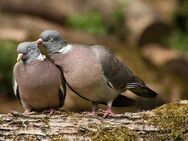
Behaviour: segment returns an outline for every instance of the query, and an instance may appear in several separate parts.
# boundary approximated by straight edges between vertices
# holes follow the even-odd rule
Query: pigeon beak
[[[27,58],[25,54],[21,53],[19,53],[17,57],[17,62],[21,60],[24,62],[28,59]]]
[[[22,52],[21,54],[20,52],[17,57],[17,62],[20,61],[20,60],[23,56]]]
[[[40,38],[35,42],[38,44],[42,44],[43,42],[42,38]]]

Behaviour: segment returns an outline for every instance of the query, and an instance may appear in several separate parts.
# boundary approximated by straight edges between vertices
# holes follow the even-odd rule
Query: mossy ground
[[[185,135],[185,133],[188,127],[188,101],[181,101],[181,102],[166,104],[160,107],[153,110],[155,116],[148,119],[149,123],[160,128],[160,133],[153,136],[153,138],[163,140],[187,140],[188,138],[188,136]]]
[[[150,132],[142,134],[138,134],[135,132],[125,127],[110,127],[112,126],[106,127],[99,126],[95,127],[97,130],[96,132],[87,130],[81,131],[78,134],[83,137],[87,137],[91,138],[92,141],[100,141],[104,140],[113,141],[115,140],[120,141],[124,141],[124,140],[129,141],[133,141],[140,140],[138,139],[142,138],[145,140],[160,141],[164,140],[168,140],[183,141],[188,139],[188,137],[186,133],[188,126],[188,103],[187,99],[176,103],[173,103],[165,104],[153,110],[152,113],[154,113],[154,116],[144,114],[143,117],[149,124],[155,126],[159,128],[159,131],[154,132]],[[67,139],[60,135],[51,137],[50,136],[51,140],[57,141],[60,140],[67,140]],[[76,114],[74,113],[68,113],[69,116],[75,116],[78,118]],[[80,116],[79,119],[84,117]],[[90,124],[92,125],[90,126],[96,126],[94,125]]]
[[[127,128],[123,127],[117,127],[113,128],[115,127],[112,128],[108,127],[110,128],[105,127],[107,128],[101,128],[96,132],[91,134],[92,138],[91,136],[92,141],[97,141],[101,140],[101,141],[105,140],[112,141],[118,140],[116,141],[135,141],[137,140],[137,136],[136,133],[135,133]]]
[[[59,135],[57,136],[51,137],[51,141],[68,141],[68,139],[65,139],[63,136]]]
[[[130,141],[144,140],[159,141],[165,140],[179,141],[183,141],[188,140],[188,135],[187,131],[188,127],[188,100],[185,100],[174,103],[171,103],[163,105],[149,112],[144,112],[144,115],[142,112],[142,118],[147,122],[143,122],[145,123],[155,127],[159,130],[154,131],[138,132],[127,128],[120,125],[118,126],[114,126],[109,124],[106,126],[104,126],[105,122],[101,119],[99,124],[94,124],[89,122],[88,128],[85,128],[82,124],[77,127],[80,130],[76,133],[78,137],[77,141],[78,140],[85,139],[90,139],[93,141],[100,141],[104,140],[113,141],[115,140],[120,141],[125,141],[123,140]],[[71,122],[75,123],[79,120],[86,120],[84,119],[88,117],[81,114],[75,113],[69,113],[71,112],[66,113],[62,112],[64,113],[66,117],[74,118]],[[47,135],[50,141],[51,140],[56,141],[60,141],[60,140],[64,141],[68,140],[67,137],[62,134],[58,134],[56,135]],[[40,139],[40,136],[34,136],[30,135],[32,136],[26,136],[27,140],[36,140]],[[49,118],[51,117],[47,117],[41,120],[44,122],[48,127]],[[23,137],[25,140],[25,136],[21,135],[22,136],[17,136],[13,139],[17,140],[21,140]],[[45,130],[42,131],[46,132]],[[16,118],[18,117],[13,117]],[[1,117],[0,120],[1,122]]]

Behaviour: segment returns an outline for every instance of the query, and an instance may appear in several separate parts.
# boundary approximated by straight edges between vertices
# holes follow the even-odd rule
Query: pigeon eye
[[[28,52],[32,51],[31,50],[31,48],[28,48]]]
[[[51,38],[49,38],[49,41],[53,41],[53,39]]]

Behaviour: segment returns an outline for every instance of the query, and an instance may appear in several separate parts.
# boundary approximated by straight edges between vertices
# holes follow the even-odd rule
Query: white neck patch
[[[46,58],[46,56],[41,54],[40,52],[40,54],[37,58],[37,60],[42,61],[44,61]]]
[[[69,44],[65,46],[59,50],[59,53],[65,54],[65,53],[69,52],[73,49],[72,45]]]

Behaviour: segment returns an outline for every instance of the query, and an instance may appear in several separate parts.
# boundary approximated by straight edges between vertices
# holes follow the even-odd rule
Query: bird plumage
[[[13,70],[13,86],[15,95],[19,98],[22,104],[25,111],[39,111],[52,108],[58,108],[63,106],[64,101],[66,92],[66,88],[65,83],[63,79],[61,71],[54,65],[51,61],[47,60],[43,57],[38,49],[36,44],[32,42],[28,42],[26,43],[22,43],[18,45],[18,47],[17,52],[20,54],[25,55],[24,60],[23,58],[16,63]]]
[[[107,48],[99,45],[90,46],[75,44],[67,44],[63,37],[56,31],[48,30],[43,32],[40,36],[43,44],[50,56],[54,63],[59,66],[62,70],[64,74],[66,81],[71,88],[77,93],[83,97],[87,99],[96,103],[102,102],[107,103],[108,107],[111,107],[113,102],[117,97],[117,102],[118,101],[118,97],[123,91],[129,90],[138,95],[144,97],[156,97],[157,93],[156,93],[145,85],[145,84],[141,79],[134,75],[128,67],[119,61],[115,55]],[[53,39],[49,40],[49,39],[48,35]]]

